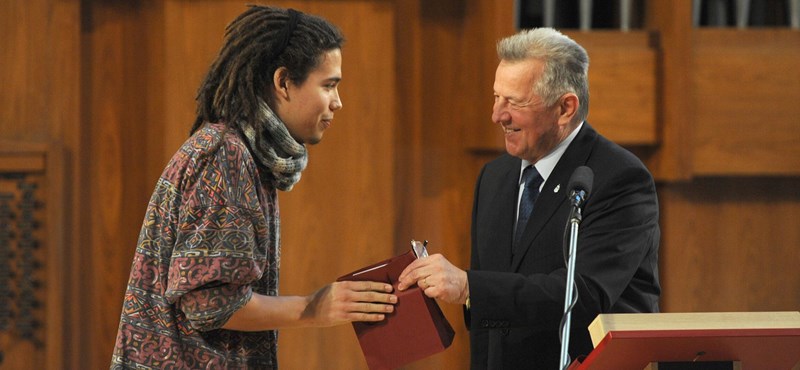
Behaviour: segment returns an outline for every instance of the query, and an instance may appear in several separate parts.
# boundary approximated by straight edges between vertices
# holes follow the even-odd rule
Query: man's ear
[[[577,113],[580,103],[578,97],[573,93],[565,93],[559,100],[559,125],[567,125],[573,120]]]
[[[273,76],[273,88],[275,89],[275,93],[276,97],[281,97],[286,100],[289,100],[288,87],[290,81],[289,76],[288,69],[284,67],[279,67],[275,72]]]

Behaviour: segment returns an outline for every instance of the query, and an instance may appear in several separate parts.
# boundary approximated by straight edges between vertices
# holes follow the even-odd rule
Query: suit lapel
[[[541,192],[534,205],[533,213],[523,234],[519,251],[512,256],[511,271],[517,271],[521,262],[546,224],[550,222],[557,210],[566,202],[569,178],[576,167],[585,164],[590,153],[597,135],[588,123],[584,123],[582,129],[564,153],[542,188]],[[553,220],[553,222],[563,222],[566,226],[566,220]]]

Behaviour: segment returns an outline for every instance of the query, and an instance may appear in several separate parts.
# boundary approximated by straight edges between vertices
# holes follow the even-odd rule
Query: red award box
[[[396,290],[400,273],[416,258],[412,250],[408,252],[340,277],[338,281],[370,281],[385,282],[393,285],[398,299],[393,312],[380,322],[354,322],[353,326],[370,370],[394,369],[445,350],[452,343],[454,331],[434,299],[427,297],[419,287],[415,285],[402,292]]]

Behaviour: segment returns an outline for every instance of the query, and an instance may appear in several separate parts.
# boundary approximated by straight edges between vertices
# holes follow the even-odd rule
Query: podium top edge
[[[705,330],[728,329],[800,329],[800,311],[777,311],[775,312],[699,312],[677,313],[638,313],[616,314],[601,314],[590,324],[589,329],[593,342],[599,342],[609,331],[640,331],[663,330]]]

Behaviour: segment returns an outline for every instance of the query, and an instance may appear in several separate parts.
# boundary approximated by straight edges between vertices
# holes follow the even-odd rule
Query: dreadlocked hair
[[[344,38],[338,28],[322,18],[300,12],[296,27],[289,37],[288,46],[278,55],[274,55],[281,41],[280,34],[290,20],[289,9],[252,5],[226,27],[224,43],[216,59],[211,66],[198,91],[197,98],[197,118],[189,134],[194,133],[207,122],[225,124],[225,131],[236,126],[237,122],[250,120],[257,116],[261,99],[272,107],[274,96],[270,87],[275,71],[282,66],[288,69],[288,78],[295,84],[303,84],[310,72],[320,65],[326,52],[341,48]]]

